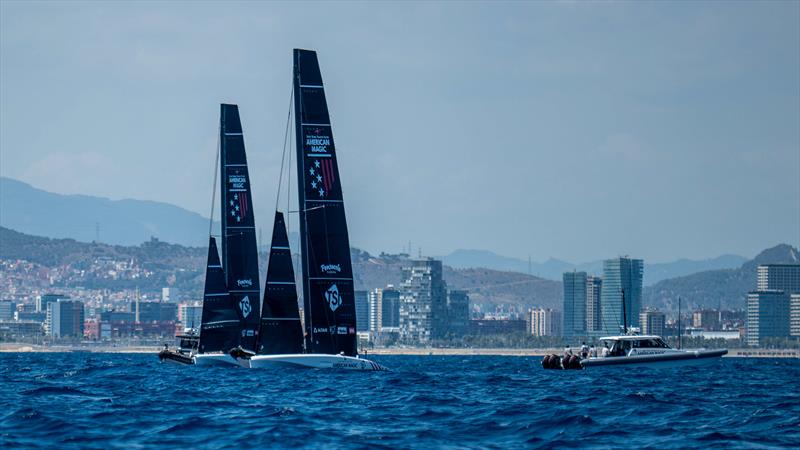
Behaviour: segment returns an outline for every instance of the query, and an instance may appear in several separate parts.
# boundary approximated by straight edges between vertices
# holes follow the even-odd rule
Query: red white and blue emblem
[[[320,198],[326,197],[330,192],[332,190],[335,179],[334,171],[332,162],[330,158],[319,158],[312,161],[309,168],[309,181],[311,189],[317,193]]]
[[[246,216],[249,206],[247,196],[245,192],[235,192],[232,197],[229,201],[228,207],[231,218],[237,222],[241,222]]]

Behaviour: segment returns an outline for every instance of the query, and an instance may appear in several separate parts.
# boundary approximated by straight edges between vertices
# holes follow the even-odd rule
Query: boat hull
[[[727,354],[727,350],[698,350],[694,351],[686,351],[653,355],[590,358],[581,361],[582,368],[599,367],[619,366],[630,367],[664,367],[699,366],[711,364],[717,362],[723,355]]]
[[[194,364],[198,366],[238,366],[241,364],[235,358],[228,354],[216,353],[211,354],[198,354],[193,356]]]
[[[341,355],[315,354],[287,354],[285,355],[257,355],[245,360],[240,360],[240,363],[246,367],[255,368],[276,368],[287,367],[344,370],[373,371],[385,371],[387,369],[379,364],[366,359]]]
[[[179,365],[193,365],[194,361],[192,357],[188,355],[174,351],[170,350],[161,350],[158,355],[160,362],[165,363]]]

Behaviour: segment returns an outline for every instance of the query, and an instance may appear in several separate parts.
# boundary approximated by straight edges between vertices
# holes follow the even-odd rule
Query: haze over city
[[[442,255],[458,248],[481,248],[520,258],[589,261],[627,253],[651,261],[711,257],[732,252],[749,257],[776,243],[800,244],[800,6],[797,2],[751,3],[620,3],[447,4],[372,4],[202,3],[130,4],[2,2],[0,10],[0,174],[53,192],[164,201],[209,215],[220,102],[233,102],[240,106],[254,192],[256,220],[270,227],[291,87],[291,48],[304,47],[318,50],[338,146],[352,245],[374,252],[399,251],[410,241],[425,254]]]

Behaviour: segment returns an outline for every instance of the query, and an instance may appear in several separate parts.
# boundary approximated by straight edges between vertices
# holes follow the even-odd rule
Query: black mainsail
[[[240,320],[240,333],[239,340],[236,344],[247,350],[255,350],[260,318],[260,286],[252,199],[242,129],[237,105],[221,104],[220,144],[221,160],[221,213],[222,259],[228,290]]]
[[[297,297],[297,293],[291,253],[283,214],[276,210],[265,286],[259,336],[258,354],[297,354],[303,352],[303,332],[301,327]]]
[[[225,274],[220,263],[215,238],[210,236],[204,291],[204,299],[202,311],[202,322],[199,343],[199,353],[225,352],[238,345],[240,337],[240,320],[226,286],[225,279]]]
[[[293,79],[297,159],[301,253],[306,341],[306,351],[310,353],[344,354],[350,356],[357,355],[355,303],[349,240],[337,161],[331,126],[317,55],[314,51],[295,49]]]

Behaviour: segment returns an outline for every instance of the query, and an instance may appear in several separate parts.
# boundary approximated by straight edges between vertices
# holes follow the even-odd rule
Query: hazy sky
[[[442,255],[458,248],[478,248],[523,258],[583,261],[628,254],[656,262],[681,257],[703,258],[731,252],[749,256],[778,242],[800,243],[800,7],[798,2],[502,3],[160,3],[152,2],[26,3],[0,2],[0,173],[54,192],[166,201],[208,215],[220,102],[239,103],[253,182],[256,218],[269,234],[291,85],[291,49],[299,47],[318,50],[337,144],[352,244],[370,251],[400,252],[409,240],[425,254]]]

